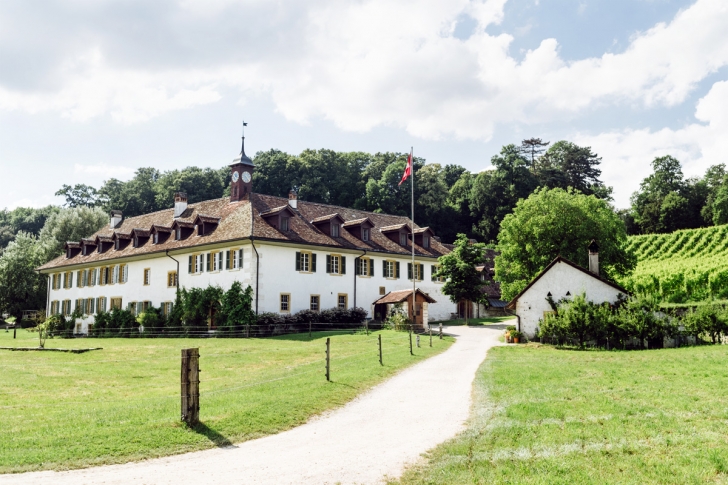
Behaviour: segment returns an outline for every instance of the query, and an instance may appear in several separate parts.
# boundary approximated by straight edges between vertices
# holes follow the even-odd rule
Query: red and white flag
[[[408,177],[412,175],[413,165],[413,155],[412,150],[408,158],[405,170],[404,171],[402,178],[398,185],[400,185],[405,181],[406,181]]]

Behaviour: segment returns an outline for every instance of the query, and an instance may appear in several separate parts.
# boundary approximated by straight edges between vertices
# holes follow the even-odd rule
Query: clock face
[[[237,182],[239,177],[239,175],[237,171],[234,171],[232,175],[232,180],[233,182]]]
[[[251,175],[249,172],[245,171],[242,174],[242,178],[243,182],[247,183],[251,181]]]

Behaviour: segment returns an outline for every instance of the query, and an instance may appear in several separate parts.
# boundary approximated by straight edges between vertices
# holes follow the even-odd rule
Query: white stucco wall
[[[346,256],[346,274],[338,276],[326,273],[326,255],[334,251],[315,247],[301,248],[255,242],[260,258],[258,312],[279,312],[280,293],[291,294],[291,313],[309,308],[310,295],[319,294],[321,309],[331,308],[337,305],[339,293],[348,294],[348,307],[359,306],[367,310],[369,318],[373,315],[373,302],[380,298],[380,287],[384,286],[385,292],[412,288],[412,281],[407,279],[407,264],[412,259],[387,255],[367,254],[374,260],[374,277],[355,276],[355,258],[361,255],[362,251],[336,251],[334,253]],[[162,253],[135,260],[121,259],[105,262],[104,265],[124,263],[128,265],[128,282],[109,285],[78,288],[77,273],[79,269],[100,267],[100,264],[74,266],[57,272],[74,271],[73,288],[51,289],[46,309],[50,312],[50,301],[71,300],[74,309],[76,299],[106,297],[109,310],[111,298],[122,298],[122,308],[127,308],[128,302],[151,301],[153,306],[158,307],[164,302],[173,302],[175,298],[175,287],[167,288],[167,273],[178,268],[174,261]],[[170,252],[171,256],[179,261],[179,288],[204,287],[211,284],[228,289],[236,279],[245,286],[250,284],[255,292],[256,256],[250,241],[245,240],[237,244],[233,243],[205,248],[190,252]],[[205,254],[211,251],[223,251],[232,248],[242,248],[244,252],[243,267],[239,270],[223,270],[215,272],[188,273],[188,255],[200,253]],[[438,302],[427,307],[429,320],[447,319],[457,308],[441,291],[442,283],[430,281],[432,260],[426,259],[416,259],[424,265],[424,280],[416,285]],[[303,273],[295,270],[295,252],[307,250],[317,254],[317,273]],[[386,279],[382,272],[382,262],[385,258],[400,261],[400,279]],[[87,315],[76,323],[81,323],[81,333],[88,333],[88,324],[93,323],[93,315]],[[149,285],[143,285],[144,268],[151,269],[151,280]],[[354,296],[354,281],[356,277],[356,300]]]
[[[546,299],[549,291],[556,302],[567,296],[567,291],[573,296],[584,292],[588,300],[597,303],[608,302],[612,303],[616,302],[620,292],[615,288],[563,262],[557,262],[554,266],[529,288],[516,302],[516,313],[520,318],[521,331],[526,334],[529,338],[533,338],[539,326],[545,312],[553,310]]]

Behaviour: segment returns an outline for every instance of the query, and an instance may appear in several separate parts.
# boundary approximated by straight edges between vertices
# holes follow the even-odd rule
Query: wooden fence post
[[[330,338],[327,337],[326,342],[326,380],[330,382]]]
[[[365,320],[366,334],[368,337],[369,333],[368,324],[368,320]]]
[[[432,347],[432,330],[430,326],[429,331],[429,346]]]
[[[380,365],[382,365],[383,367],[382,350],[382,345],[381,334],[378,335],[379,354],[379,359]]]
[[[412,326],[410,326],[409,335],[409,340],[410,354],[413,355],[412,336]]]
[[[313,323],[309,322],[309,338],[313,337],[312,336],[312,324]]]
[[[418,335],[420,334],[416,335],[416,340],[417,348],[420,348],[420,335]]]
[[[197,348],[181,349],[181,419],[190,426],[195,426],[199,421],[199,349]]]
[[[439,338],[441,339],[443,338],[442,333],[442,323],[440,323],[439,326]]]

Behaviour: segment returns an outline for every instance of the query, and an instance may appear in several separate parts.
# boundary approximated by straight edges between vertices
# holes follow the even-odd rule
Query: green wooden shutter
[[[225,258],[224,265],[225,269],[227,270],[231,269],[231,264],[232,260],[231,255],[231,250],[225,250],[224,253],[224,260]]]
[[[419,278],[418,279],[422,281],[424,280],[424,264],[417,264],[418,268],[418,274]]]
[[[413,272],[412,263],[407,263],[408,265],[408,279],[413,279]]]
[[[316,257],[316,253],[312,253],[311,256],[311,270],[312,272],[316,272],[316,261],[317,261]]]
[[[387,261],[385,260],[382,261],[383,266],[382,273],[384,277],[387,277]]]
[[[207,253],[206,258],[206,264],[207,268],[206,269],[208,272],[212,270],[211,261],[211,253]]]
[[[188,273],[192,274],[193,262],[193,257],[194,256],[190,255],[188,261]]]
[[[239,249],[237,252],[238,262],[238,268],[241,269],[242,269],[243,265],[243,249]]]
[[[395,273],[395,278],[399,279],[400,277],[400,262],[396,262],[395,265],[396,272]]]
[[[431,265],[431,280],[434,281],[435,281],[436,268],[435,265]]]
[[[346,274],[346,258],[345,256],[341,256],[341,274]]]
[[[327,255],[326,258],[326,271],[327,273],[331,273],[331,255]]]
[[[373,277],[374,275],[374,263],[372,259],[370,259],[368,260],[369,272],[369,276]]]
[[[295,271],[301,271],[301,266],[300,262],[301,258],[301,254],[300,252],[296,252],[295,255]]]

